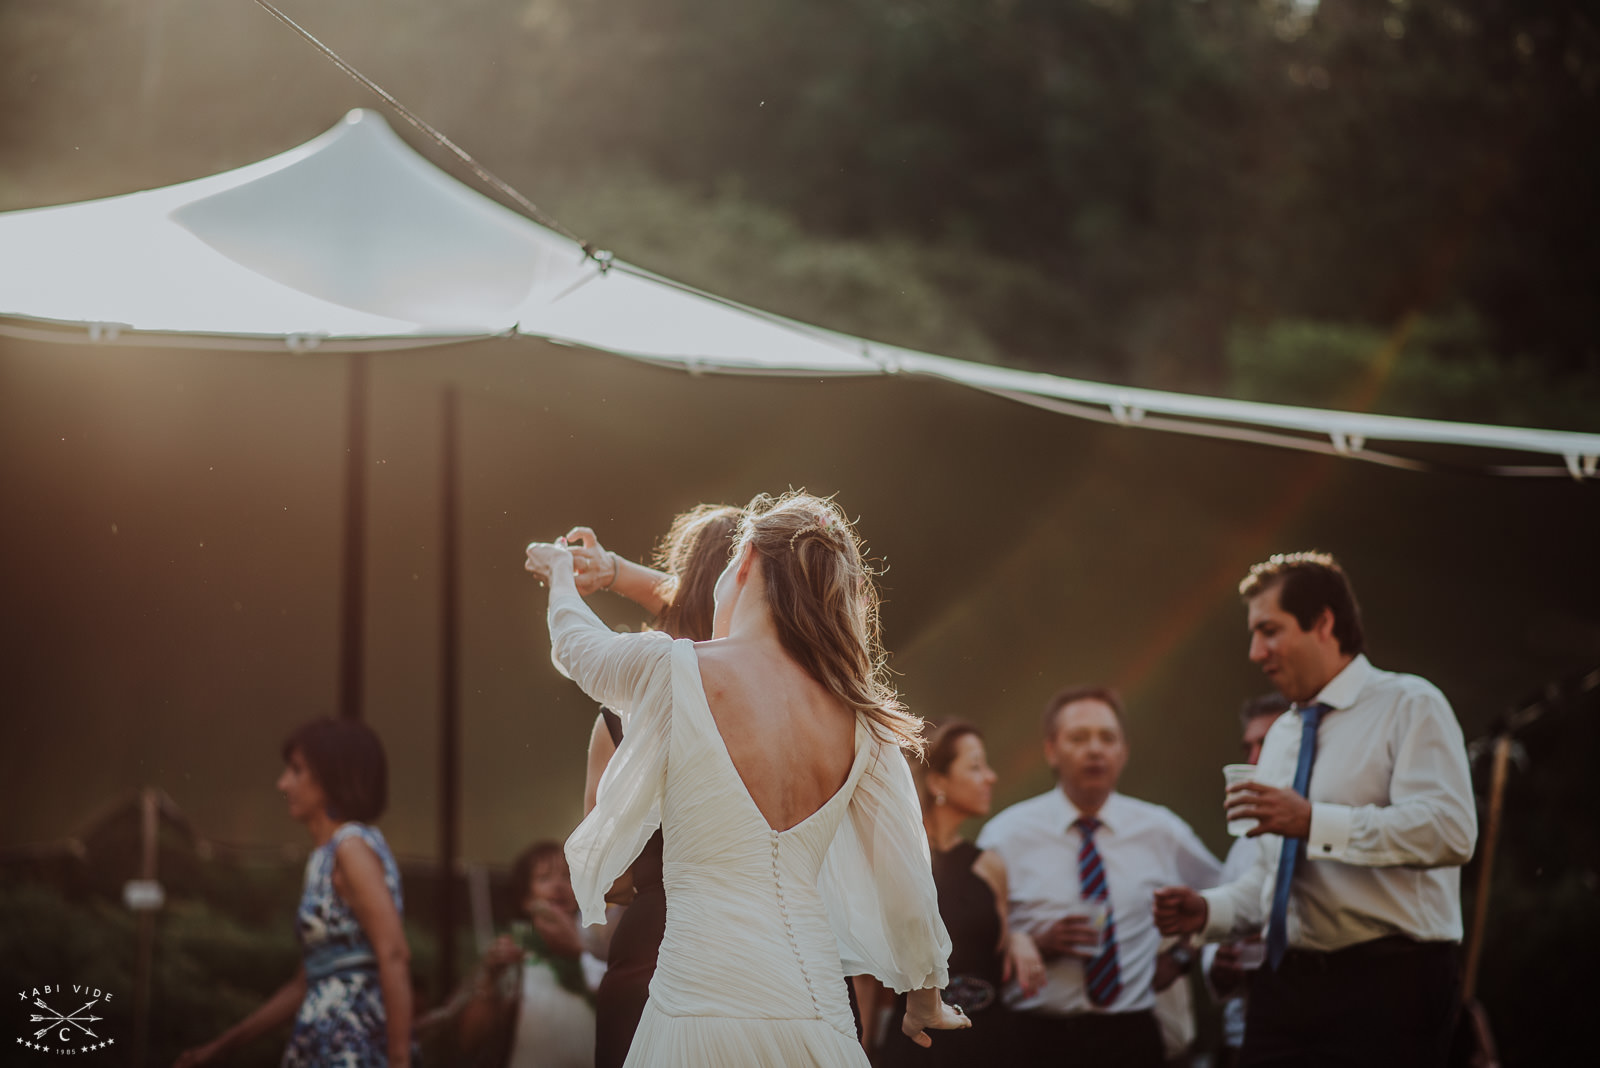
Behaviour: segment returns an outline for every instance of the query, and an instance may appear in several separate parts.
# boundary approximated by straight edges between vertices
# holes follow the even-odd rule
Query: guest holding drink
[[[1362,615],[1346,572],[1328,553],[1305,552],[1271,557],[1253,567],[1240,584],[1250,638],[1249,656],[1293,704],[1265,735],[1256,779],[1228,790],[1228,817],[1254,821],[1250,836],[1274,835],[1279,848],[1265,848],[1246,875],[1202,894],[1180,886],[1161,889],[1154,902],[1162,931],[1219,940],[1265,929],[1267,964],[1252,974],[1242,1063],[1249,1065],[1445,1065],[1459,1009],[1458,950],[1462,932],[1459,868],[1471,857],[1476,839],[1476,810],[1462,730],[1442,692],[1421,677],[1377,669],[1366,657]]]
[[[1159,1068],[1164,1062],[1163,1039],[1153,1011],[1156,995],[1189,970],[1193,959],[1183,942],[1163,952],[1151,909],[1154,890],[1173,881],[1200,888],[1215,885],[1221,867],[1186,823],[1164,807],[1132,798],[1115,791],[1129,754],[1119,696],[1108,688],[1095,686],[1063,689],[1046,704],[1043,720],[1045,758],[1057,775],[1057,788],[1004,810],[983,829],[977,846],[998,853],[1009,876],[1010,918],[1013,929],[1036,944],[1045,964],[1046,982],[1034,992],[1018,984],[1007,989],[1007,1003],[1015,1011],[1018,1063],[1054,1063],[1066,1060],[1085,1068]]]

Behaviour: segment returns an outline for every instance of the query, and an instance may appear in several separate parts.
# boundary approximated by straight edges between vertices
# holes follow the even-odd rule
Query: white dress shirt
[[[1230,1049],[1242,1048],[1245,1027],[1246,995],[1242,990],[1225,996],[1219,995],[1212,983],[1211,974],[1219,944],[1211,943],[1202,947],[1200,959],[1202,978],[1208,992],[1221,1007],[1223,1044]],[[1224,862],[1220,882],[1226,885],[1244,876],[1258,861],[1258,854],[1265,848],[1279,849],[1282,839],[1272,835],[1253,837],[1240,837],[1235,839]]]
[[[1006,1000],[1013,1008],[1062,1015],[1095,1012],[1130,1012],[1151,1009],[1156,1000],[1151,988],[1161,937],[1153,922],[1153,893],[1160,887],[1177,884],[1200,888],[1215,886],[1222,867],[1187,824],[1165,807],[1113,793],[1095,816],[1102,823],[1093,836],[1104,867],[1115,924],[1122,991],[1109,1007],[1099,1008],[1090,1004],[1084,982],[1085,958],[1068,955],[1046,963],[1047,981],[1035,997],[1023,997],[1014,983],[1008,987]],[[1077,861],[1082,835],[1073,825],[1082,816],[1059,787],[1005,809],[984,827],[977,844],[998,854],[1007,868],[1011,926],[1037,937],[1080,901]]]
[[[1460,941],[1462,934],[1458,868],[1471,857],[1476,839],[1476,812],[1462,731],[1447,701],[1433,685],[1418,677],[1378,670],[1359,655],[1318,694],[1316,701],[1330,707],[1321,717],[1308,791],[1313,808],[1304,861],[1296,866],[1287,913],[1288,946],[1328,952],[1396,933],[1424,941]],[[1246,876],[1204,893],[1210,909],[1205,938],[1215,940],[1260,931],[1268,920],[1281,851],[1279,838],[1263,835],[1266,845]],[[1299,711],[1292,710],[1277,719],[1265,738],[1256,780],[1268,785],[1292,789],[1303,728]]]

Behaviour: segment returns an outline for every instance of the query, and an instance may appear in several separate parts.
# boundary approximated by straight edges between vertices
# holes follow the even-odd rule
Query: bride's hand
[[[573,572],[572,555],[562,540],[555,543],[534,542],[529,544],[526,549],[525,569],[539,577],[543,582],[550,583],[554,574],[560,572],[570,576]]]
[[[942,1001],[937,988],[927,988],[907,993],[907,1008],[902,1024],[902,1032],[918,1045],[926,1048],[932,1046],[932,1038],[925,1032],[932,1029],[943,1030],[963,1029],[971,1026],[971,1020],[957,1007],[947,1005]]]

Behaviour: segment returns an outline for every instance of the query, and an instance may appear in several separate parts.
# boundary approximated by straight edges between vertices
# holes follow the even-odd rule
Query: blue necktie
[[[1284,838],[1278,867],[1266,943],[1268,960],[1274,971],[1278,968],[1287,949],[1287,907],[1296,863],[1305,848],[1305,839]],[[1316,748],[1318,728],[1322,714],[1330,709],[1327,705],[1316,703],[1298,708],[1302,723],[1302,735],[1293,788],[1302,797],[1308,797],[1309,778]]]
[[[1093,817],[1080,817],[1074,824],[1081,836],[1078,866],[1081,898],[1086,901],[1104,902],[1107,906],[1107,918],[1101,951],[1085,964],[1085,984],[1089,1000],[1095,1007],[1106,1008],[1114,1002],[1122,990],[1114,915],[1111,911],[1104,865],[1094,841],[1094,833],[1102,824]]]

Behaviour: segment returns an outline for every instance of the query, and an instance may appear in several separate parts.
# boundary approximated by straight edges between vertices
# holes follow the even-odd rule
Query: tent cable
[[[581,248],[586,258],[594,260],[603,274],[612,264],[612,253],[596,248],[540,209],[508,183],[491,172],[467,152],[364,74],[267,0],[254,0],[257,4],[312,45],[349,76],[379,97],[412,126],[463,162],[481,180],[517,204],[533,220],[571,240]]]

